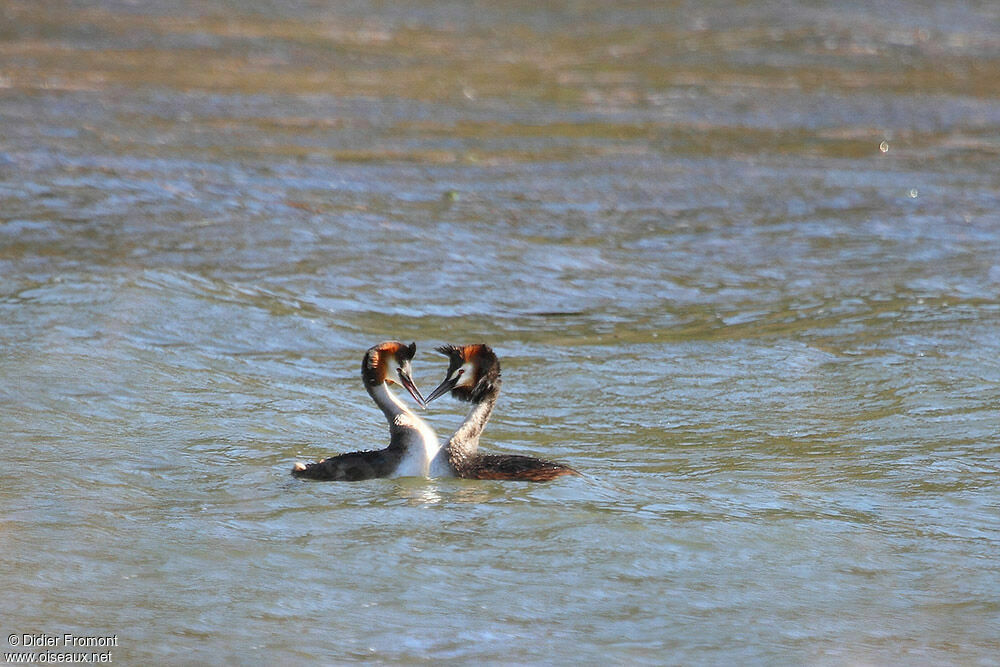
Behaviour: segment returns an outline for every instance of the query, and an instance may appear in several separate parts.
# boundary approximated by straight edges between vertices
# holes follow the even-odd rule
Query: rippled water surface
[[[114,663],[381,662],[699,664],[996,664],[1000,648],[1000,10],[994,2],[741,3],[36,2],[0,1],[0,534],[0,627],[7,634],[117,635]],[[543,484],[404,479],[322,484],[291,479],[292,462],[386,443],[386,425],[362,388],[358,371],[365,348],[388,338],[418,341],[415,378],[428,391],[446,370],[433,345],[488,341],[501,356],[506,384],[483,447],[564,461],[587,475]],[[459,424],[463,409],[443,398],[426,415],[442,436]]]

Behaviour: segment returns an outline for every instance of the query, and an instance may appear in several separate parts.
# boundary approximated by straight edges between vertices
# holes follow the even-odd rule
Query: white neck
[[[446,455],[451,467],[455,467],[465,460],[477,454],[480,437],[490,417],[497,400],[499,392],[498,390],[489,393],[478,402],[474,404],[462,424],[455,432],[448,442],[443,453]]]
[[[430,476],[430,463],[438,453],[441,447],[436,434],[430,426],[415,414],[389,389],[387,384],[383,382],[377,386],[368,388],[369,394],[385,415],[390,427],[390,447],[398,447],[403,449],[403,456],[393,476]]]

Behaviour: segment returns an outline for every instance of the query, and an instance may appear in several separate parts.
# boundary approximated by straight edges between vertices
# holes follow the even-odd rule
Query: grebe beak
[[[435,388],[427,398],[425,403],[429,403],[452,390],[458,382],[459,377],[454,377],[450,378],[446,378],[439,386]]]
[[[412,379],[408,369],[401,368],[397,368],[397,372],[403,386],[410,394],[421,408],[426,408],[426,401]]]

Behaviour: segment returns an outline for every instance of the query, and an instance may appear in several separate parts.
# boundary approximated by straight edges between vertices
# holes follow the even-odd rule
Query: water
[[[384,662],[710,664],[995,664],[1000,653],[1000,444],[1000,169],[1000,14],[992,3],[893,2],[822,7],[750,3],[643,4],[287,3],[5,3],[0,9],[0,428],[3,454],[0,628],[8,634],[117,635],[116,663]],[[409,479],[343,484],[302,483],[288,475],[292,462],[385,443],[385,425],[359,383],[360,358],[367,346],[389,338],[418,341],[415,378],[428,391],[446,370],[434,344],[488,341],[501,357],[506,385],[483,447],[565,461],[587,475],[544,485]],[[443,436],[461,421],[462,408],[443,398],[426,415]]]

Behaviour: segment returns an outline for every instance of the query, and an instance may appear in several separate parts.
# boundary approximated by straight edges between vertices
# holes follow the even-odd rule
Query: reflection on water
[[[990,564],[1000,557],[997,515],[1000,285],[998,16],[992,4],[887,3],[879,10],[748,4],[455,4],[77,3],[53,7],[10,1],[0,8],[0,421],[7,472],[0,493],[5,628],[11,633],[119,634],[115,662],[297,661],[622,662],[989,663],[1000,649],[1000,593]],[[388,337],[418,341],[417,384],[433,384],[443,370],[434,344],[489,341],[503,358],[505,389],[482,446],[565,461],[587,475],[543,485],[412,479],[340,484],[302,483],[288,474],[292,461],[385,444],[385,424],[357,378],[363,350]],[[442,399],[425,416],[443,436],[459,424],[463,407]]]

